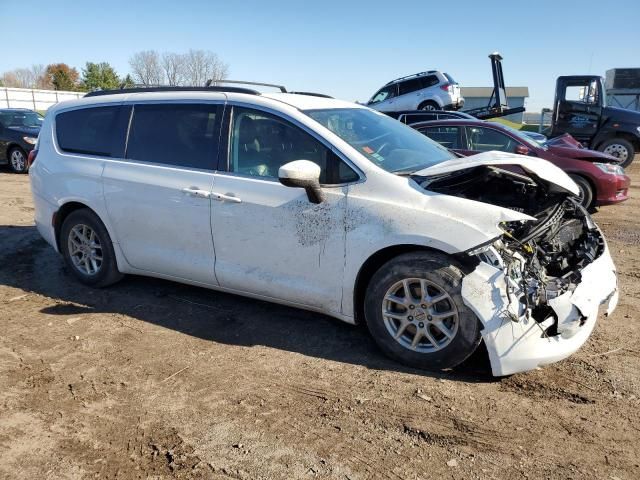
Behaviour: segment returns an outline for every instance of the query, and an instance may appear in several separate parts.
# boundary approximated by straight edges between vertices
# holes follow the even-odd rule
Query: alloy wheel
[[[100,270],[102,266],[103,260],[102,248],[100,240],[96,232],[88,226],[83,224],[77,224],[70,230],[68,238],[68,252],[74,266],[80,273],[90,276],[96,275]]]
[[[421,353],[431,353],[442,349],[448,345],[457,334],[459,323],[459,317],[457,309],[452,299],[444,289],[436,284],[425,279],[413,278],[407,278],[396,283],[387,290],[383,300],[382,313],[385,326],[390,335],[405,348]]]
[[[25,156],[21,150],[15,149],[11,152],[10,159],[11,165],[14,170],[20,172],[24,171],[26,165],[26,161]]]

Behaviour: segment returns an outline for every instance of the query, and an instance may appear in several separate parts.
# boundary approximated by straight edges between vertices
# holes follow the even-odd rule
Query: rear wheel
[[[27,156],[25,151],[21,148],[16,146],[11,148],[8,152],[9,168],[15,173],[26,173],[28,169],[27,164]]]
[[[420,105],[419,109],[422,110],[427,111],[431,111],[440,110],[439,106],[436,102],[432,101],[427,101]]]
[[[461,293],[463,273],[445,254],[417,252],[401,255],[384,264],[372,277],[365,296],[365,315],[368,328],[374,339],[385,354],[408,366],[431,370],[455,367],[474,352],[480,341],[480,325],[478,319],[462,300]]]
[[[112,243],[108,232],[98,217],[91,211],[87,209],[73,211],[64,221],[61,229],[59,245],[65,261],[74,276],[81,282],[87,285],[97,287],[105,287],[118,281],[124,276],[118,271]]]
[[[613,138],[606,141],[599,146],[598,150],[615,157],[618,158],[622,167],[626,167],[630,165],[634,159],[635,151],[633,144],[624,138]]]
[[[593,188],[588,180],[581,176],[572,174],[570,176],[574,181],[577,185],[579,189],[579,198],[581,205],[587,209],[591,207],[594,200],[594,193]]]

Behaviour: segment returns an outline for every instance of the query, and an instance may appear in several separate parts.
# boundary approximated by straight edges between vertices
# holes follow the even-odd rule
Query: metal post
[[[9,101],[8,88],[5,88],[5,93],[7,105],[7,108],[11,108],[10,107]]]
[[[33,106],[33,110],[36,111],[36,103],[34,89],[31,89],[32,94]]]
[[[539,124],[538,133],[541,133],[544,119],[545,109],[542,109],[540,115],[540,119]]]

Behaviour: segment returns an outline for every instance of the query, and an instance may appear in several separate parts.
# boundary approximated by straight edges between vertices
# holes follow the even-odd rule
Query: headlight
[[[612,174],[620,175],[624,174],[624,169],[620,166],[615,164],[595,163],[593,164],[605,173]]]
[[[26,143],[33,145],[35,145],[37,141],[37,137],[24,136],[23,139]]]

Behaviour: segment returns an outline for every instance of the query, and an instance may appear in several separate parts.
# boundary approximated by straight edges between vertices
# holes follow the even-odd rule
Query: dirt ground
[[[453,372],[434,374],[404,368],[380,355],[365,330],[316,314],[164,281],[132,276],[109,289],[95,290],[81,286],[66,272],[60,257],[39,236],[33,225],[33,211],[27,176],[0,173],[0,477],[33,479],[118,478],[310,479],[545,478],[640,479],[640,157],[629,171],[633,179],[632,198],[622,205],[603,208],[594,216],[606,233],[619,270],[621,293],[619,307],[611,318],[602,318],[589,342],[574,357],[536,371],[495,380],[489,374],[486,352],[482,351]]]

